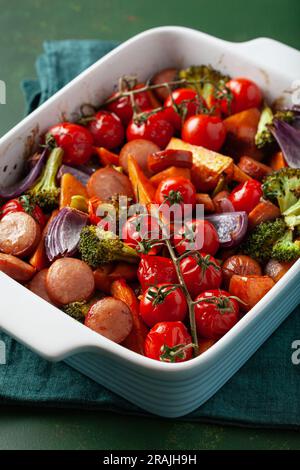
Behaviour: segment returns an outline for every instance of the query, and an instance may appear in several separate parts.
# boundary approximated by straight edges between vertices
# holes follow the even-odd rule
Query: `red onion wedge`
[[[59,257],[68,257],[72,256],[76,253],[80,237],[80,233],[82,229],[88,223],[88,215],[76,209],[65,207],[59,211],[58,215],[53,219],[49,227],[45,240],[46,255],[50,262]]]
[[[63,175],[67,173],[71,174],[72,175],[79,181],[84,185],[86,185],[90,177],[90,175],[89,174],[71,166],[67,165],[62,165],[59,170],[57,177],[58,181],[60,181]]]
[[[241,243],[247,231],[248,219],[247,212],[240,212],[229,212],[218,214],[213,215],[205,217],[205,219],[211,222],[215,227],[217,231],[219,238],[220,244],[224,247],[232,247],[236,246]]]
[[[8,187],[0,189],[0,197],[4,199],[8,199],[17,198],[28,190],[35,182],[39,177],[44,167],[45,162],[47,158],[48,150],[49,149],[45,148],[36,163],[33,167],[25,177],[24,179]]]
[[[300,168],[300,129],[294,127],[286,122],[274,119],[273,123],[270,129],[273,135],[276,140],[282,151],[286,161],[289,167],[294,168]]]

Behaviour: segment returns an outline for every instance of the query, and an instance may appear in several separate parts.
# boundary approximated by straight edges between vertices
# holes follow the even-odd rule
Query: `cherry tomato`
[[[164,283],[174,284],[178,282],[178,280],[174,264],[171,259],[159,256],[142,255],[142,257],[138,269],[137,273],[138,279],[143,291],[149,287],[149,286]]]
[[[156,286],[149,287],[143,294],[140,304],[140,314],[143,320],[149,327],[153,327],[156,323],[164,321],[182,321],[185,319],[188,309],[186,300],[181,288],[172,285],[163,283]]]
[[[154,114],[152,114],[144,121],[139,123],[131,120],[127,128],[126,134],[128,142],[135,139],[141,138],[152,141],[161,148],[165,148],[169,142],[174,133],[174,128],[172,124],[168,121],[167,121],[163,111],[159,111]]]
[[[231,91],[233,98],[229,108],[228,101],[222,100],[222,112],[227,115],[230,110],[230,114],[234,114],[255,107],[259,108],[262,102],[263,97],[260,88],[252,81],[246,78],[236,78],[230,80],[225,86]]]
[[[64,150],[63,162],[74,165],[79,165],[87,163],[93,152],[93,138],[88,129],[80,125],[67,122],[63,122],[51,127],[47,133],[53,136],[58,146]]]
[[[194,185],[189,179],[182,177],[172,177],[164,180],[160,183],[156,191],[155,198],[155,202],[160,205],[165,204],[160,208],[165,217],[171,221],[172,217],[176,219],[183,219],[183,216],[191,214],[196,202],[196,191]],[[169,209],[171,206],[171,212]]]
[[[89,122],[88,127],[92,135],[94,140],[94,144],[98,147],[104,147],[109,150],[121,146],[124,140],[124,129],[121,121],[118,116],[112,113],[105,111],[99,111],[94,117],[94,119]]]
[[[161,246],[152,246],[148,244],[152,240],[161,238],[160,235],[160,231],[158,223],[153,217],[149,216],[134,215],[128,219],[122,228],[122,240],[128,245],[133,248],[140,247],[141,252],[152,254],[156,254],[159,250]]]
[[[263,194],[261,186],[261,183],[255,180],[249,180],[244,183],[239,184],[229,195],[229,199],[233,205],[236,211],[245,211],[249,214],[259,202]]]
[[[239,320],[239,305],[236,299],[232,298],[228,292],[220,289],[214,290],[207,290],[196,297],[197,304],[195,306],[195,320],[198,334],[202,337],[210,339],[218,339],[230,330]]]
[[[183,126],[181,136],[184,141],[194,145],[202,146],[210,150],[215,151],[219,151],[223,144],[225,140],[226,136],[226,130],[224,125],[221,119],[217,116],[212,116],[205,114],[200,114],[193,116],[186,120]]]
[[[151,329],[146,338],[144,346],[145,355],[150,358],[160,361],[167,362],[181,362],[186,361],[192,358],[193,350],[191,345],[192,341],[191,337],[187,329],[183,323],[179,321],[174,322],[161,322],[157,324]]]
[[[195,250],[202,251],[208,254],[213,255],[218,251],[220,245],[217,231],[212,223],[206,220],[198,219],[199,220],[193,219],[195,220],[188,221],[175,235],[174,239],[176,250],[178,254],[182,254],[188,250]]]
[[[180,130],[182,122],[181,115],[186,119],[196,114],[200,111],[200,106],[205,106],[205,102],[201,97],[199,98],[196,91],[192,89],[188,88],[179,88],[174,90],[170,96],[164,101],[165,114],[176,130]],[[173,107],[173,103],[178,106],[181,112],[180,114],[175,111]]]
[[[29,198],[25,195],[18,197],[7,202],[1,207],[0,216],[0,220],[6,215],[10,213],[17,212],[25,212],[32,216],[41,227],[42,229],[46,223],[46,218],[41,208],[37,205],[31,203]]]
[[[132,105],[128,96],[123,96],[112,102],[107,105],[106,108],[109,111],[117,115],[121,120],[124,126],[127,126],[132,117],[133,113]],[[144,91],[136,94],[134,94],[134,99],[138,109],[141,111],[144,111],[152,108],[152,104],[151,97],[148,92]],[[141,83],[136,85],[132,90],[137,90],[144,87],[145,85]],[[118,96],[118,91],[109,97],[112,98]]]
[[[196,253],[185,257],[180,262],[180,267],[187,287],[192,297],[194,298],[203,291],[210,289],[216,289],[220,287],[222,282],[222,271],[220,266],[216,259],[207,254],[201,253]]]

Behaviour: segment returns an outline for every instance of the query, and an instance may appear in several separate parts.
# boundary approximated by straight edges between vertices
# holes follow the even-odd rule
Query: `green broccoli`
[[[278,203],[281,213],[283,213],[293,205],[298,202],[300,195],[300,168],[297,169],[285,167],[267,176],[264,181],[263,186],[263,193],[265,198]]]
[[[230,76],[226,75],[215,69],[209,65],[203,65],[195,66],[195,65],[179,71],[179,78],[182,79],[193,82],[193,81],[198,82],[188,84],[189,87],[194,88],[206,101],[217,92],[226,93],[226,89],[225,84],[230,80]]]
[[[275,140],[270,129],[274,119],[276,119],[287,122],[292,122],[294,118],[294,112],[289,110],[283,111],[278,111],[274,113],[269,106],[265,106],[261,114],[257,130],[255,137],[255,143],[258,148],[262,148],[269,144],[275,142]]]
[[[282,262],[288,262],[296,260],[300,257],[300,240],[293,241],[293,234],[292,230],[287,230],[283,236],[277,241],[273,247],[271,255],[275,259]]]
[[[264,262],[271,258],[273,246],[277,241],[280,238],[284,235],[286,230],[286,226],[284,220],[279,218],[274,221],[270,221],[264,222],[258,225],[249,235],[246,240],[242,243],[241,247],[241,251],[246,254],[260,262]]]
[[[82,323],[83,323],[88,312],[90,308],[90,303],[86,301],[76,301],[63,306],[62,309],[64,313],[65,313],[74,319]]]
[[[34,185],[28,192],[31,202],[39,205],[39,206],[47,211],[51,211],[53,209],[58,206],[60,190],[56,183],[56,176],[59,169],[62,163],[63,154],[63,150],[57,147],[52,149],[45,166],[42,175]]]
[[[79,250],[82,260],[94,268],[96,268],[101,265],[115,261],[119,261],[136,262],[139,258],[137,252],[132,248],[128,246],[124,243],[116,236],[112,232],[106,231],[99,227],[92,225],[83,228],[80,235]]]
[[[297,202],[288,208],[283,214],[285,222],[288,227],[294,231],[295,227],[300,226],[300,197]]]

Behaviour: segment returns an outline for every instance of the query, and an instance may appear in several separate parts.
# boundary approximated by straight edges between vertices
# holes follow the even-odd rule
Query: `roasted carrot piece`
[[[214,212],[215,210],[214,204],[209,194],[203,193],[197,193],[196,196],[196,203],[199,204],[203,204],[204,206],[204,211],[208,213]]]
[[[252,179],[249,175],[248,175],[238,166],[234,164],[233,167],[233,172],[232,179],[237,182],[242,183]]]
[[[150,178],[150,182],[156,187],[165,179],[175,177],[183,177],[189,179],[191,179],[191,170],[188,168],[181,168],[173,166],[170,167],[156,174]]]
[[[112,165],[119,165],[119,155],[116,154],[110,151],[103,147],[94,147],[94,150],[97,154],[99,158],[100,162],[103,166]]]
[[[71,202],[71,198],[76,195],[82,196],[88,198],[87,192],[85,186],[72,175],[66,172],[62,177],[61,181],[60,204],[60,208],[67,206],[69,206]]]
[[[225,151],[230,152],[230,155],[236,158],[245,155],[247,155],[258,160],[263,159],[263,152],[256,147],[255,142],[255,136],[260,116],[260,111],[256,108],[253,108],[234,114],[226,118],[223,122],[227,131],[227,135],[225,145]]]
[[[279,208],[270,201],[265,200],[256,205],[256,207],[249,213],[248,220],[248,224],[250,229],[252,229],[261,223],[275,219],[281,215]]]
[[[113,297],[122,301],[127,304],[131,311],[133,319],[133,327],[131,332],[122,344],[129,349],[136,352],[140,354],[144,354],[144,342],[148,332],[147,328],[141,319],[139,313],[139,303],[135,295],[133,290],[129,287],[124,279],[120,279],[113,282],[111,288],[111,293]]]
[[[133,189],[134,194],[137,201],[142,204],[147,204],[151,203],[154,199],[155,193],[155,189],[151,182],[145,175],[142,171],[135,159],[130,155],[128,155],[128,173]]]
[[[276,171],[280,169],[288,166],[286,162],[282,152],[280,150],[273,155],[272,156],[269,163],[270,163],[270,168],[271,166],[272,170]]]
[[[112,281],[115,280],[122,278],[130,282],[134,281],[137,277],[137,266],[135,265],[124,262],[119,262],[111,272],[109,273],[109,277]]]
[[[46,255],[45,246],[45,238],[50,224],[54,217],[58,214],[58,210],[54,210],[51,215],[46,225],[43,230],[41,238],[37,247],[35,251],[31,257],[29,261],[29,263],[39,271],[43,269],[49,265],[49,262]]]

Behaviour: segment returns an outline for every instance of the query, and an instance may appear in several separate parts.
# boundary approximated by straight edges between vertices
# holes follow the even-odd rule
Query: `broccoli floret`
[[[223,74],[209,65],[202,65],[198,66],[191,66],[185,69],[179,71],[179,79],[185,79],[189,81],[196,81],[199,83],[191,84],[186,85],[194,89],[206,100],[214,94],[217,90],[221,90],[224,92],[226,83],[230,80],[230,76]]]
[[[49,156],[42,174],[38,181],[34,185],[28,192],[31,202],[38,204],[39,206],[47,211],[51,211],[53,209],[58,206],[60,190],[56,183],[56,176],[59,169],[62,163],[63,154],[63,150],[57,147],[52,150]]]
[[[257,130],[255,137],[255,143],[258,148],[262,148],[267,145],[273,143],[275,140],[270,129],[274,119],[287,122],[292,122],[294,118],[294,112],[289,110],[283,111],[278,111],[274,114],[270,107],[265,106],[261,114]]]
[[[300,198],[296,203],[289,207],[283,214],[285,222],[288,227],[294,231],[295,227],[300,226]]]
[[[300,196],[300,169],[289,168],[287,167],[279,170],[267,176],[263,184],[263,192],[265,198],[278,203],[281,213],[284,213],[286,210],[297,202]]]
[[[241,251],[246,254],[260,262],[264,262],[271,258],[273,246],[277,241],[277,240],[283,236],[286,230],[286,226],[284,220],[279,218],[274,221],[270,221],[264,222],[260,224],[250,233],[248,237],[245,241],[241,246]]]
[[[73,302],[66,305],[62,307],[62,310],[68,315],[74,319],[82,323],[83,323],[88,312],[90,308],[90,303],[85,301],[76,301],[78,302]]]
[[[96,268],[101,265],[115,261],[119,261],[136,262],[139,258],[137,252],[132,248],[123,243],[120,239],[111,232],[105,231],[99,227],[92,225],[83,228],[80,235],[79,250],[82,260],[94,268]]]
[[[283,236],[277,241],[273,247],[272,252],[272,258],[276,259],[282,262],[288,262],[296,260],[300,257],[300,241],[298,240],[293,241],[293,234],[292,230],[287,230]]]

